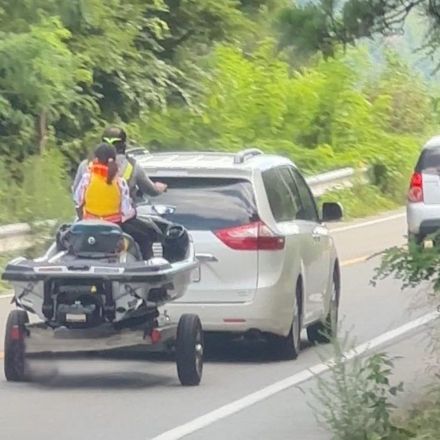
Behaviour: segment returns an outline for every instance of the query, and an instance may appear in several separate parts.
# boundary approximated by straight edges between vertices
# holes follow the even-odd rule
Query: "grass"
[[[49,151],[41,156],[30,156],[20,165],[21,177],[17,177],[16,169],[19,165],[8,166],[0,161],[0,171],[3,177],[0,183],[0,203],[2,207],[0,214],[0,225],[7,224],[52,219],[70,219],[74,214],[73,203],[64,161],[59,152],[55,151]]]
[[[414,405],[412,409],[407,413],[404,419],[400,421],[408,432],[412,434],[410,438],[414,440],[437,440],[440,436],[440,388],[438,384],[436,384],[430,390],[423,400]]]
[[[379,189],[373,185],[358,185],[351,188],[343,189],[329,192],[320,198],[320,203],[325,202],[338,202],[342,204],[344,209],[344,219],[347,220],[358,218],[362,218],[398,208],[400,205],[395,201],[381,193]]]

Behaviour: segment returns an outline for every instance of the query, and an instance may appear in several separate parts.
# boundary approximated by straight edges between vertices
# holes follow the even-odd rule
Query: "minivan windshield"
[[[257,220],[255,200],[251,183],[245,179],[229,178],[189,177],[155,177],[151,180],[155,180],[168,184],[168,191],[149,200],[153,204],[171,205],[176,207],[175,213],[164,215],[164,217],[173,222],[178,223],[190,230],[216,230],[244,225]]]

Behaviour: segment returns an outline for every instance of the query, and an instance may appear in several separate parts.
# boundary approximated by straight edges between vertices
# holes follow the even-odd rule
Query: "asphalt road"
[[[202,385],[193,389],[179,386],[173,361],[161,356],[122,352],[97,358],[57,357],[31,360],[34,382],[22,384],[7,383],[0,372],[0,440],[42,439],[127,439],[131,440],[176,439],[188,432],[188,439],[283,439],[313,440],[330,439],[329,434],[316,423],[314,411],[309,407],[313,400],[310,390],[317,382],[308,376],[308,368],[322,368],[322,359],[331,356],[330,347],[305,347],[296,361],[273,362],[261,344],[237,344],[209,348]],[[342,335],[348,332],[358,345],[378,338],[376,345],[404,358],[397,363],[397,376],[415,384],[412,391],[417,390],[420,383],[411,379],[420,378],[425,366],[427,328],[416,323],[411,331],[392,332],[424,315],[432,309],[425,304],[423,292],[411,291],[401,292],[397,282],[388,279],[374,288],[369,283],[379,259],[365,259],[386,247],[402,243],[405,232],[405,219],[400,212],[390,216],[348,225],[338,225],[333,228],[343,266],[342,272],[343,288],[341,303]],[[7,299],[0,299],[0,339],[9,307]]]

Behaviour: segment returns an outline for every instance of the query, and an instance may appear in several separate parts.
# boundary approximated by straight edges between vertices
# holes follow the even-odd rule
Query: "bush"
[[[403,384],[391,385],[390,380],[394,361],[382,352],[363,359],[359,358],[348,361],[344,356],[342,347],[347,345],[347,339],[342,343],[333,340],[334,357],[328,379],[319,378],[317,391],[313,393],[321,405],[316,410],[318,421],[330,429],[334,439],[339,440],[401,440],[406,439],[406,432],[393,424],[392,419],[393,404],[391,399],[403,390]]]
[[[65,163],[62,155],[56,151],[50,150],[40,156],[30,156],[21,164],[12,163],[6,166],[3,159],[0,171],[3,177],[0,183],[0,201],[2,208],[0,215],[0,223],[5,224],[17,222],[30,222],[49,219],[56,219],[62,221],[70,218],[74,215],[73,203],[69,188]]]
[[[411,240],[408,246],[390,248],[383,252],[380,266],[376,270],[372,283],[374,285],[380,280],[391,276],[395,279],[401,281],[401,288],[404,289],[410,287],[418,287],[421,283],[426,282],[430,283],[434,294],[440,293],[440,252],[438,247],[434,247],[426,249]],[[434,234],[432,238],[434,241],[440,238],[438,234]]]

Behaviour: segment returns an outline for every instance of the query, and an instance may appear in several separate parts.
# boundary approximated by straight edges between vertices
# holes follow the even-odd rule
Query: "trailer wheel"
[[[4,349],[4,370],[5,376],[8,381],[21,382],[26,380],[26,362],[25,343],[26,331],[25,324],[29,322],[28,316],[26,312],[22,310],[14,310],[9,313],[6,325]]]
[[[178,376],[182,385],[187,386],[192,386],[199,385],[202,377],[203,365],[204,340],[202,327],[198,315],[186,314],[181,316],[178,325],[176,343],[176,360]]]

